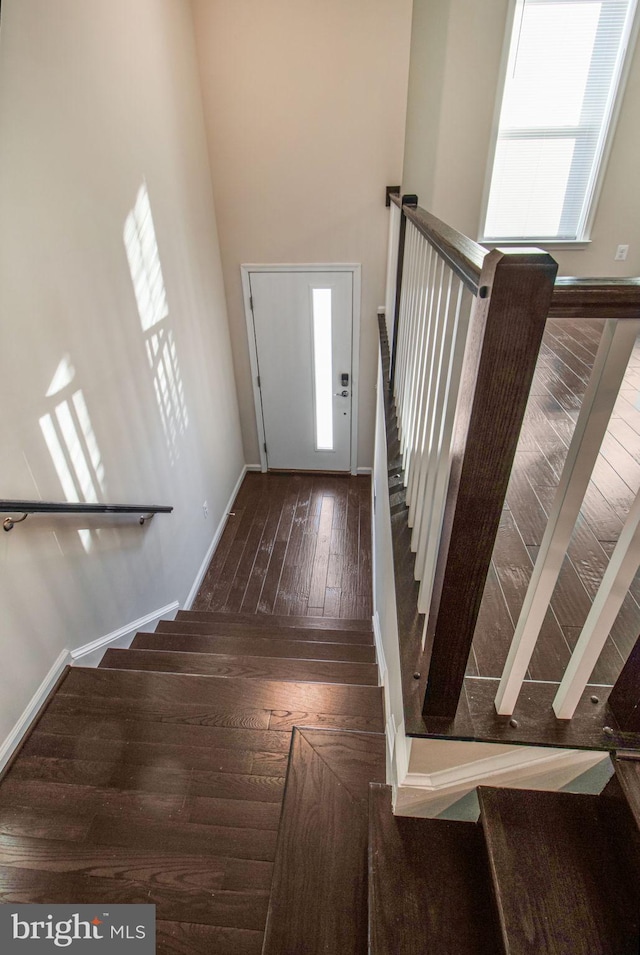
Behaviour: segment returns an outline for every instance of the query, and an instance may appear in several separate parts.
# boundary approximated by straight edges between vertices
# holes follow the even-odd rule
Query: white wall
[[[90,421],[87,445],[67,429],[65,442],[78,472],[103,472],[102,501],[170,503],[176,510],[141,529],[134,520],[31,517],[0,538],[0,740],[9,732],[61,650],[82,646],[188,594],[244,463],[243,459],[190,8],[188,0],[4,0],[0,38],[0,335],[2,350],[0,394],[0,498],[65,499],[63,468],[75,469],[70,457],[54,463],[39,423],[55,420],[81,391]],[[173,336],[183,398],[175,391],[166,400],[172,424],[165,435],[123,238],[125,221],[143,183],[147,182],[169,311],[161,326]],[[52,380],[66,360],[68,385],[62,391]]]
[[[421,204],[459,230],[475,239],[479,232],[483,192],[509,0],[414,0],[414,9],[403,191],[417,193]],[[585,250],[550,250],[560,265],[560,274],[579,275],[637,276],[640,272],[640,191],[637,187],[637,171],[640,166],[640,48],[636,48],[591,235],[592,242]],[[613,262],[616,249],[621,242],[631,245],[627,262]]]
[[[411,10],[410,0],[245,0],[193,0],[208,135],[246,457],[250,463],[259,459],[240,277],[240,263],[362,262],[362,312],[359,465],[370,467],[373,453],[374,403],[377,345],[376,308],[383,304],[387,219],[384,204],[385,186],[401,181]]]

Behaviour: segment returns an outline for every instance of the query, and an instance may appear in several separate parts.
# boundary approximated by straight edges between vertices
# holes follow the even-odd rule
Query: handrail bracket
[[[25,521],[29,515],[25,513],[19,518],[15,518],[7,517],[3,522],[3,528],[5,532],[11,531],[16,524]]]

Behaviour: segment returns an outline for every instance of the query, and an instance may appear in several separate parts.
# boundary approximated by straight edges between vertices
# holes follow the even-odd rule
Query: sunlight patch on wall
[[[67,502],[78,503],[97,503],[105,491],[105,473],[98,444],[82,390],[74,387],[75,371],[68,355],[61,360],[45,396],[55,402],[53,410],[39,418],[39,425]],[[78,533],[86,553],[92,549],[92,532],[82,528]]]
[[[187,429],[189,420],[179,362],[173,332],[168,326],[169,312],[157,241],[146,184],[142,184],[138,193],[135,205],[127,217],[124,228],[124,241],[142,329],[144,333],[147,355],[152,374],[156,399],[171,463],[175,463],[179,455],[179,438]]]

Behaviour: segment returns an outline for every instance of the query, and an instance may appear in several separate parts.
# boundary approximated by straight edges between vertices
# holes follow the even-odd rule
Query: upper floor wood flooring
[[[602,331],[604,322],[548,321],[515,460],[468,666],[469,675],[500,677],[536,558]],[[588,490],[528,674],[532,680],[559,681],[582,628],[629,509],[640,485],[640,348],[636,345]],[[640,582],[636,577],[592,677],[592,682],[613,685],[640,631]]]
[[[250,472],[245,477],[213,559],[193,606],[194,610],[370,619],[372,614],[371,567],[371,482],[368,476],[347,476],[291,473],[263,474]]]

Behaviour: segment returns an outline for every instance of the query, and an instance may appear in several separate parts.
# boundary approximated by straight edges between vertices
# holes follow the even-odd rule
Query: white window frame
[[[488,248],[530,246],[532,242],[543,248],[569,248],[574,249],[587,248],[591,241],[591,233],[605,176],[625,89],[633,58],[640,25],[640,1],[632,0],[632,13],[624,41],[621,70],[609,113],[605,138],[599,157],[596,157],[597,170],[592,182],[587,212],[583,219],[581,234],[576,238],[545,239],[535,236],[512,238],[486,237],[484,233],[487,218],[490,190],[498,140],[500,118],[514,22],[517,11],[521,8],[523,0],[509,0],[493,118],[490,146],[483,191],[478,241]]]

